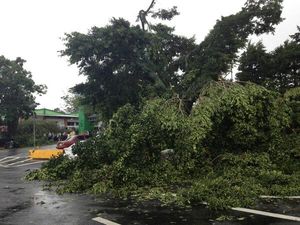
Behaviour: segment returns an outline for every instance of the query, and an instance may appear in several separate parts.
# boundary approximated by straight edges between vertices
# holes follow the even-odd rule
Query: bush
[[[42,145],[52,143],[48,141],[47,133],[48,134],[49,132],[54,133],[59,133],[63,131],[57,126],[58,125],[54,122],[44,121],[35,121],[36,131],[36,145]],[[34,121],[30,119],[30,120],[23,121],[18,127],[17,133],[14,138],[17,144],[23,147],[28,146],[33,146],[33,126]]]

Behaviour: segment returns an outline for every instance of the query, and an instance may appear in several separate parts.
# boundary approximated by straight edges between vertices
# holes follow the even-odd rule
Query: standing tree
[[[64,102],[64,111],[68,113],[74,113],[79,111],[79,107],[83,104],[82,101],[82,97],[79,95],[75,94],[71,92],[61,97],[61,98]]]
[[[272,65],[273,69],[272,84],[273,89],[277,90],[283,93],[287,90],[291,88],[300,87],[300,42],[299,37],[300,31],[300,27],[298,27],[298,32],[291,36],[292,39],[284,42],[284,44],[276,48],[272,54]]]
[[[245,52],[243,52],[239,60],[240,64],[238,68],[240,72],[236,74],[236,78],[240,81],[248,81],[264,86],[268,86],[268,79],[270,79],[272,73],[271,58],[271,54],[267,53],[265,47],[262,42],[259,42],[256,44],[249,43]]]
[[[274,26],[282,21],[281,15],[282,11],[282,0],[247,0],[242,10],[235,14],[224,17],[217,21],[213,29],[211,30],[202,43],[195,48],[186,58],[186,66],[179,91],[186,104],[186,110],[190,110],[194,102],[198,96],[201,88],[207,82],[211,80],[220,80],[224,74],[226,74],[230,71],[232,63],[236,61],[238,57],[238,51],[246,46],[249,35],[255,34],[257,35],[265,33],[274,32]]]
[[[112,19],[111,24],[103,28],[93,27],[88,34],[83,34],[76,32],[66,35],[66,49],[62,51],[62,55],[69,56],[71,64],[77,64],[81,73],[87,76],[87,82],[76,85],[71,91],[84,96],[84,101],[100,108],[104,115],[109,118],[119,107],[129,102],[136,105],[141,100],[143,88],[151,83],[152,79],[149,75],[149,60],[146,55],[149,44],[149,37],[138,27],[131,27],[129,23],[122,19]]]
[[[62,56],[68,56],[72,64],[77,64],[82,74],[87,76],[87,82],[74,86],[73,91],[83,96],[88,104],[100,107],[103,113],[108,119],[119,107],[129,103],[137,106],[145,98],[150,98],[154,96],[171,96],[167,94],[177,92],[185,103],[186,111],[190,110],[199,93],[202,86],[209,80],[218,80],[229,71],[233,62],[237,60],[239,50],[246,46],[248,35],[273,32],[275,25],[281,22],[282,0],[247,0],[245,6],[237,14],[224,17],[218,21],[203,42],[199,45],[195,45],[194,40],[174,35],[174,29],[161,24],[154,25],[147,22],[147,16],[162,19],[171,19],[178,14],[175,6],[169,10],[161,9],[155,12],[152,10],[156,1],[152,0],[150,5],[146,11],[141,10],[138,17],[141,22],[142,29],[138,26],[132,26],[123,19],[113,19],[110,25],[102,28],[93,27],[87,35],[76,32],[66,35],[65,42],[66,49],[62,51]],[[152,29],[145,30],[145,25]]]
[[[299,31],[291,36],[291,40],[284,41],[284,44],[277,47],[273,52],[267,53],[262,43],[260,42],[255,45],[249,44],[246,50],[242,55],[240,59],[240,64],[239,69],[240,71],[237,75],[238,80],[243,81],[250,81],[274,90],[279,91],[283,93],[287,90],[291,88],[300,87],[300,50]]]
[[[7,60],[4,56],[0,56],[0,114],[4,121],[8,127],[8,134],[11,138],[16,132],[18,124],[19,118],[27,118],[32,115],[32,113],[37,104],[36,105],[34,94],[44,94],[47,86],[41,85],[36,85],[32,78],[31,72],[26,71],[23,67],[23,63],[26,61],[18,57],[16,60]]]
[[[101,28],[93,27],[88,34],[83,34],[76,32],[66,35],[65,42],[66,49],[62,51],[62,55],[69,56],[70,62],[78,65],[81,73],[87,76],[87,81],[75,86],[72,91],[84,97],[84,103],[92,105],[100,109],[104,117],[109,118],[120,107],[128,103],[138,106],[144,98],[151,98],[157,96],[163,96],[171,92],[172,87],[177,84],[178,76],[178,70],[182,63],[179,59],[194,48],[194,40],[181,37],[174,34],[173,29],[161,24],[151,26],[152,31],[145,31],[138,26],[131,26],[129,22],[122,19],[112,19],[109,25]]]

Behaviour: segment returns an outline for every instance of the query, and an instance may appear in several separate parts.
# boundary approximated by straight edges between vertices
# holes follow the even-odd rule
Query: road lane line
[[[7,159],[15,158],[15,156],[8,156],[6,157],[5,157],[1,159],[0,158],[0,162],[5,161]]]
[[[7,164],[7,166],[9,166],[22,163],[32,160],[33,159],[25,159],[27,160],[18,161],[13,163]]]
[[[3,163],[7,163],[13,161],[14,161],[20,158],[21,157],[16,157],[6,160],[1,161],[2,165]]]
[[[96,217],[96,218],[91,219],[97,222],[101,223],[105,225],[120,225],[120,224],[110,221],[100,217]]]
[[[233,208],[231,209],[236,211],[248,213],[259,215],[270,217],[281,219],[289,220],[293,221],[297,221],[300,222],[300,217],[290,216],[282,214],[272,213],[264,211],[250,209],[244,208],[240,208],[236,207],[238,208]]]
[[[19,164],[21,165],[11,166],[14,167],[18,167],[30,165],[40,163],[46,162],[44,161],[37,161],[35,162],[29,163]]]

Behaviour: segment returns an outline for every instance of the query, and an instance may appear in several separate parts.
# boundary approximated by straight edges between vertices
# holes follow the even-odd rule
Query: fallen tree
[[[178,99],[165,100],[160,98],[144,102],[142,107],[136,108],[128,104],[118,110],[111,119],[110,124],[103,134],[88,141],[77,145],[72,151],[78,156],[74,159],[70,159],[64,156],[51,160],[39,170],[30,173],[26,178],[45,180],[59,184],[58,190],[64,192],[92,192],[96,194],[111,194],[118,197],[131,197],[137,199],[158,199],[165,203],[188,204],[199,204],[204,201],[209,203],[210,207],[217,209],[240,206],[248,206],[255,203],[260,195],[299,195],[300,191],[298,184],[300,180],[298,159],[300,151],[299,134],[293,127],[292,110],[290,99],[260,86],[248,83],[244,84],[225,82],[214,82],[208,84],[203,90],[192,110],[190,115],[182,113]],[[160,153],[167,149],[171,150],[166,158]]]

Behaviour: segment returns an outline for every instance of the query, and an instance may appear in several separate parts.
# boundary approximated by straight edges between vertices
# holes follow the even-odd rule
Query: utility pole
[[[34,111],[33,116],[33,141],[34,149],[36,149],[36,114]]]
[[[233,82],[233,60],[231,63],[231,77],[230,81]]]

